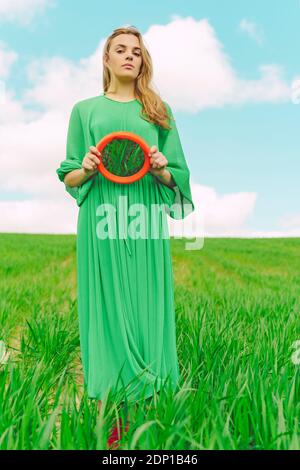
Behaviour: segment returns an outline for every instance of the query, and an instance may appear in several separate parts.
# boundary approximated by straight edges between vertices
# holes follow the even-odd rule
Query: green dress
[[[77,224],[77,294],[81,357],[84,375],[84,383],[89,397],[103,400],[109,391],[123,392],[126,388],[127,398],[135,401],[149,397],[167,381],[175,391],[180,376],[177,356],[172,262],[167,224],[167,215],[180,220],[194,210],[190,187],[189,173],[175,122],[170,120],[171,130],[165,129],[147,121],[141,115],[142,105],[137,99],[125,102],[116,101],[102,94],[76,103],[72,108],[67,135],[66,156],[56,171],[60,181],[64,181],[65,174],[81,167],[82,160],[91,145],[95,146],[106,134],[120,130],[129,131],[139,135],[151,146],[156,145],[169,161],[167,167],[176,182],[176,186],[170,189],[149,172],[138,181],[128,184],[120,184],[109,181],[98,172],[77,187],[64,187],[75,200],[79,208]],[[121,213],[120,198],[127,201],[128,211],[132,204],[142,204],[148,209],[146,219],[148,229],[156,224],[160,236],[154,238],[143,232],[140,237],[99,237],[101,220],[99,206],[108,202],[116,208],[116,217]],[[163,204],[164,209],[155,220],[150,209],[151,204]],[[138,216],[126,215],[127,228]],[[170,106],[164,102],[170,117],[174,118]]]

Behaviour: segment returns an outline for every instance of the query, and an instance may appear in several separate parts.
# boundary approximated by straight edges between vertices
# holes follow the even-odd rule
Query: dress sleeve
[[[161,182],[155,177],[154,179],[158,185],[159,191],[166,208],[168,214],[175,219],[183,219],[189,214],[194,211],[194,205],[191,194],[190,181],[190,172],[186,162],[179,135],[172,111],[169,105],[165,101],[164,103],[168,111],[169,118],[171,118],[169,122],[172,128],[170,130],[159,127],[159,151],[162,152],[168,161],[166,168],[172,176],[176,184],[172,189]]]
[[[70,117],[67,135],[66,152],[66,158],[60,163],[60,167],[56,170],[59,180],[63,182],[66,174],[73,170],[81,168],[82,161],[87,151],[85,144],[84,134],[80,114],[76,103],[72,109]],[[77,205],[80,206],[87,195],[94,181],[95,174],[78,186],[72,187],[69,186],[64,183],[66,191],[77,201]]]

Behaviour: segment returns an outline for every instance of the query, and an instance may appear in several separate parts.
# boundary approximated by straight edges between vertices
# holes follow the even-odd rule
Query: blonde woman
[[[152,71],[152,61],[139,31],[134,27],[122,27],[113,31],[105,43],[103,55],[103,93],[76,103],[71,112],[67,139],[66,158],[56,171],[60,180],[64,182],[67,191],[76,199],[79,209],[77,228],[77,272],[78,306],[81,352],[84,374],[84,381],[89,397],[97,399],[100,407],[101,401],[110,389],[118,391],[128,387],[127,392],[135,401],[152,396],[168,379],[175,390],[179,380],[179,370],[176,346],[173,276],[169,237],[162,237],[162,230],[166,228],[167,214],[176,219],[181,219],[194,210],[189,181],[190,173],[185,158],[171,108],[151,87]],[[142,137],[150,147],[150,170],[143,178],[131,184],[120,184],[109,181],[97,169],[101,155],[95,146],[106,134],[120,130],[132,132]],[[106,203],[113,204],[118,213],[118,198],[126,197],[128,209],[133,204],[141,204],[147,208],[147,238],[100,238],[97,234],[97,207]],[[150,209],[153,204],[163,204],[165,209],[161,214],[158,237],[154,239],[149,230],[153,222]],[[132,219],[128,216],[128,225]]]

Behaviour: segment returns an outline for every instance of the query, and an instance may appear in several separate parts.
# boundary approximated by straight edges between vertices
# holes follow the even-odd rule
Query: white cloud
[[[144,36],[153,58],[155,78],[155,82],[162,95],[166,97],[175,105],[176,109],[195,112],[208,107],[219,107],[229,104],[242,104],[250,102],[277,102],[290,100],[290,85],[282,79],[282,68],[276,64],[263,64],[259,67],[260,77],[254,81],[240,78],[232,66],[230,57],[217,37],[216,32],[207,19],[203,19],[198,21],[191,17],[184,18],[174,17],[173,21],[166,25],[152,25]]]
[[[60,110],[66,113],[71,107],[75,101],[100,94],[102,91],[101,85],[102,71],[102,46],[98,46],[94,52],[89,57],[81,59],[78,64],[61,57],[53,57],[49,59],[43,59],[32,61],[28,66],[28,78],[33,84],[32,88],[25,91],[23,98],[23,102],[27,104],[36,103],[48,110]]]
[[[279,221],[280,226],[284,227],[285,228],[294,228],[299,229],[300,225],[300,212],[299,214],[289,215],[286,216],[281,218]]]
[[[13,130],[13,126],[17,123],[21,125],[25,125],[25,123],[33,120],[39,117],[40,113],[31,109],[26,109],[22,103],[22,102],[15,98],[15,94],[13,90],[9,89],[5,81],[1,81],[0,98],[0,131],[4,136],[6,131],[9,133]],[[0,142],[0,156],[1,158],[2,149],[4,142]]]
[[[153,60],[154,78],[154,86],[163,98],[170,102],[175,110],[197,112],[204,108],[259,102],[268,102],[273,103],[291,100],[291,85],[283,80],[283,68],[277,64],[263,64],[259,66],[260,77],[256,80],[249,80],[239,77],[231,64],[230,58],[225,51],[214,30],[207,19],[197,21],[193,17],[181,18],[175,17],[168,25],[152,25],[143,36],[144,40]],[[102,53],[104,42],[103,39],[92,54],[76,63],[60,57],[36,60],[28,65],[29,78],[32,82],[31,88],[24,93],[24,103],[36,103],[47,108],[69,108],[74,101],[98,94],[102,91],[101,83],[102,75]]]
[[[256,193],[248,192],[229,193],[222,195],[218,194],[214,188],[198,184],[191,181],[191,188],[192,196],[195,207],[195,211],[184,219],[180,220],[169,219],[169,233],[173,236],[180,235],[188,237],[194,236],[203,237],[213,234],[217,236],[225,236],[226,234],[235,233],[240,230],[244,230],[244,226],[254,211],[257,195]]]
[[[44,199],[16,201],[0,201],[0,211],[1,215],[0,222],[0,232],[19,233],[76,233],[77,216],[78,210],[75,199],[61,196],[61,200]]]
[[[30,23],[37,14],[41,14],[47,7],[51,7],[55,5],[55,0],[0,0],[0,22],[14,22],[16,21],[24,25]]]
[[[220,231],[236,229],[242,227],[254,210],[257,194],[250,192],[241,192],[219,195],[214,188],[195,184],[193,184],[193,197],[197,206],[199,211],[203,212],[205,228],[207,231],[216,230]]]
[[[235,94],[232,98],[232,102],[238,103],[257,102],[265,102],[274,103],[284,101],[291,101],[291,87],[286,84],[282,78],[283,68],[276,64],[260,65],[261,76],[260,80],[254,81],[245,80],[241,79],[236,82],[235,87]]]
[[[23,123],[37,116],[37,113],[31,110],[25,110],[23,103],[14,97],[14,91],[8,87],[9,82],[8,79],[12,72],[12,67],[19,57],[17,53],[9,48],[3,41],[0,41],[0,113],[0,125],[9,125],[12,123],[18,122]],[[0,134],[1,132],[1,126],[0,128]]]
[[[263,32],[262,28],[258,25],[256,23],[244,18],[240,21],[239,28],[240,30],[245,32],[253,39],[254,39],[257,43],[262,44],[263,40]]]
[[[11,69],[11,67],[18,57],[17,53],[13,51],[8,49],[7,45],[4,42],[0,40],[0,77],[1,79],[5,79],[9,76]]]
[[[0,147],[1,163],[4,170],[0,172],[0,186],[2,190],[11,191],[17,190],[38,196],[42,195],[46,195],[54,197],[57,193],[57,185],[59,181],[55,171],[59,164],[65,157],[65,145],[67,129],[67,119],[59,112],[49,111],[37,119],[27,123],[17,122],[13,124],[5,125],[0,126]]]

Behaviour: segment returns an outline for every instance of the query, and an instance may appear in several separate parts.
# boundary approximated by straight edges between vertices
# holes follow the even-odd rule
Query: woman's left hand
[[[157,146],[153,145],[150,149],[150,162],[151,168],[150,166],[149,172],[155,176],[159,176],[159,175],[163,174],[164,171],[166,166],[167,166],[168,162],[165,156],[160,152],[158,150]]]

